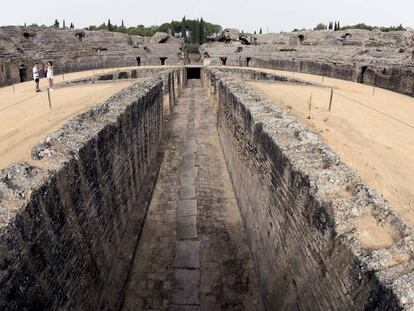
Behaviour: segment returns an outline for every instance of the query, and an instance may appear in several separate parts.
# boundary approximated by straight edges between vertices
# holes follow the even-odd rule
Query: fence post
[[[373,90],[372,96],[373,95],[374,96],[375,95],[376,87],[374,85]]]
[[[13,94],[15,94],[15,85],[13,84],[12,86],[13,90]]]
[[[312,100],[312,93],[311,93],[309,101],[309,112],[308,119],[311,119],[311,114]]]
[[[329,106],[329,113],[331,110],[332,103],[333,97],[333,89],[331,89],[330,99]]]
[[[48,99],[49,105],[50,110],[52,110],[52,107],[50,94],[50,90],[51,89],[47,88]]]

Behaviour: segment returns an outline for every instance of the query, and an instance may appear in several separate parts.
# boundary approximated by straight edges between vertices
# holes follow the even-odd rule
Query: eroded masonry
[[[313,83],[259,69],[181,64],[179,59],[171,66],[145,67],[120,70],[63,83],[59,86],[87,85],[125,79],[134,82],[104,102],[76,116],[32,149],[33,164],[16,163],[0,171],[0,310],[410,310],[414,308],[413,239],[412,229],[375,190],[369,188],[351,168],[343,163],[318,135],[273,103],[258,95],[245,84],[246,79],[308,86]],[[382,236],[381,243],[368,243],[373,236]]]

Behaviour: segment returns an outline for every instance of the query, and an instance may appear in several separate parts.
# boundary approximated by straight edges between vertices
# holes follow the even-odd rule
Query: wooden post
[[[376,87],[374,85],[373,90],[372,96],[373,95],[374,97],[375,93]]]
[[[309,101],[309,112],[308,119],[311,119],[311,114],[312,100],[312,93],[311,93]]]
[[[330,113],[332,104],[333,96],[333,92],[334,92],[332,88],[331,91],[329,105],[329,109],[328,109]]]
[[[322,83],[324,83],[325,76],[322,76]]]
[[[52,110],[52,107],[50,94],[50,90],[48,87],[47,90],[48,98],[50,110]]]
[[[14,83],[12,86],[13,90],[13,94],[15,94],[15,88]]]
[[[63,82],[65,80],[65,76],[63,72],[62,76],[63,74]]]

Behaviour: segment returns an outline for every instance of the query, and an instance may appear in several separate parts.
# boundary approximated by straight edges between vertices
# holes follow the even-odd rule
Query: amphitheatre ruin
[[[414,30],[388,31],[359,29],[311,30],[278,33],[250,34],[229,27],[221,35],[199,46],[198,52],[188,52],[184,39],[161,31],[150,37],[115,32],[46,27],[0,26],[0,310],[373,310],[414,310]],[[31,67],[37,62],[43,64],[50,59],[55,63],[55,92],[48,92],[44,77],[39,82],[43,92],[35,93]]]

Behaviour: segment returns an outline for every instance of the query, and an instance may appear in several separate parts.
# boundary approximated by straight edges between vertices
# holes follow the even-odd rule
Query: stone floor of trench
[[[236,200],[220,144],[216,128],[217,119],[212,106],[199,80],[189,80],[189,87],[184,89],[166,123],[165,153],[141,237],[135,253],[125,292],[122,310],[264,310],[257,278]]]

